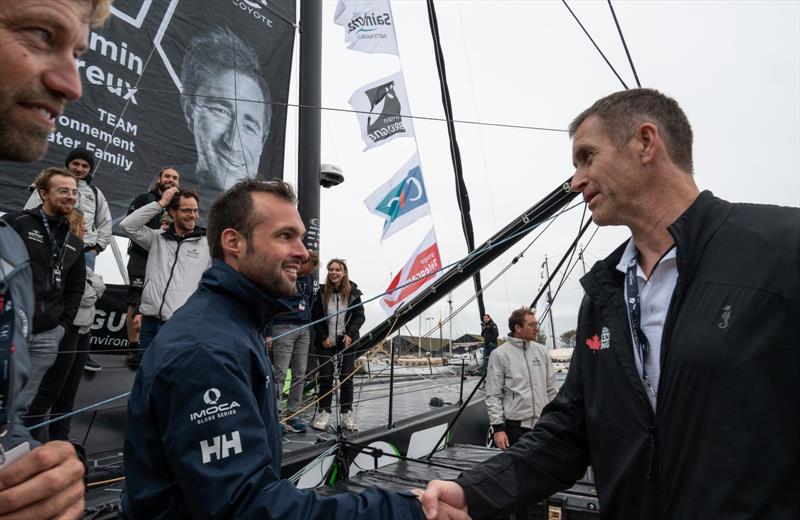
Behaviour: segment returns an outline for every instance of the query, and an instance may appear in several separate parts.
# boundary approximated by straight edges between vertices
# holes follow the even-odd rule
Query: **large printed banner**
[[[430,206],[420,165],[419,155],[415,152],[412,157],[392,178],[377,189],[364,201],[369,211],[385,219],[381,240],[390,236],[423,217],[430,214]]]
[[[349,49],[369,53],[382,53],[398,55],[398,51],[391,8],[388,0],[338,0],[333,22],[345,28],[345,40]]]
[[[403,75],[401,71],[393,75],[373,82],[358,89],[351,97],[349,102],[355,111],[361,126],[362,138],[366,145],[366,150],[385,143],[399,137],[414,137],[413,123],[408,116],[410,112]]]
[[[393,279],[386,291],[388,294],[380,299],[381,307],[390,315],[398,308],[401,303],[412,298],[423,289],[432,283],[441,273],[442,264],[435,234],[432,228],[427,234],[425,238],[402,269]]]
[[[1,209],[20,210],[29,196],[27,187],[43,167],[62,166],[71,147],[86,147],[96,156],[95,184],[106,194],[115,223],[123,217],[132,198],[146,191],[162,166],[174,166],[181,175],[181,185],[199,190],[201,211],[207,211],[216,196],[243,177],[282,178],[286,113],[296,17],[294,0],[115,0],[112,16],[104,28],[91,30],[88,50],[77,62],[84,93],[80,101],[69,104],[57,121],[46,157],[36,164],[0,163]]]

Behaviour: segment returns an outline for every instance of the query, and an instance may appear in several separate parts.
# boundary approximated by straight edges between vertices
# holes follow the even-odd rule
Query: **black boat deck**
[[[463,471],[483,462],[498,453],[499,449],[470,445],[455,444],[439,452],[430,459],[436,466],[426,464],[424,460],[400,460],[393,464],[361,472],[345,481],[341,481],[332,486],[326,486],[318,489],[319,494],[328,495],[347,492],[360,492],[369,487],[374,486],[397,492],[408,491],[414,488],[424,489],[429,481],[454,479]],[[529,506],[528,511],[528,519],[596,520],[599,516],[599,504],[591,473],[589,471],[586,476],[569,490],[557,493],[544,502]]]

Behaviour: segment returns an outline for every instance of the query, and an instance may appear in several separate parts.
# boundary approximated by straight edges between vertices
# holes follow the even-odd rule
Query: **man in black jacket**
[[[512,448],[452,482],[432,481],[422,500],[428,518],[478,518],[511,510],[518,504],[535,502],[572,485],[591,463],[594,470],[602,518],[673,519],[696,518],[800,518],[800,348],[795,334],[800,302],[800,209],[748,204],[732,204],[698,190],[693,178],[691,126],[676,101],[651,89],[636,89],[613,94],[596,102],[572,123],[574,174],[571,188],[582,193],[598,225],[626,225],[633,237],[581,279],[586,292],[578,317],[577,344],[565,383],[536,426]]]
[[[27,385],[17,397],[19,414],[24,415],[37,391],[40,382],[54,361],[58,351],[58,346],[67,331],[74,327],[73,322],[83,295],[86,277],[86,269],[83,254],[83,241],[70,232],[67,217],[77,202],[77,182],[74,174],[64,168],[47,168],[36,178],[35,185],[42,202],[39,207],[21,212],[8,214],[4,218],[24,241],[31,262],[35,300],[35,313],[32,325],[32,337],[28,347],[31,367]]]
[[[489,314],[485,314],[481,324],[481,335],[484,339],[483,352],[483,358],[481,375],[485,375],[487,370],[490,354],[497,346],[497,340],[499,336],[498,328],[496,324],[492,319]]]
[[[149,252],[131,240],[128,248],[129,260],[127,267],[129,282],[127,297],[128,311],[127,310],[126,328],[130,351],[126,357],[126,365],[132,369],[136,369],[140,361],[139,339],[141,326],[141,315],[138,310],[145,278],[148,253]],[[160,200],[164,192],[171,187],[180,187],[180,174],[172,167],[168,166],[161,169],[158,176],[148,192],[138,195],[131,203],[128,208],[127,215],[146,205]],[[150,229],[161,229],[161,216],[154,216],[147,225]]]

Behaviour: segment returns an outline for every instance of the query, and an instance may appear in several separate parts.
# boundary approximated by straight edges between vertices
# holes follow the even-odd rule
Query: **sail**
[[[5,189],[1,210],[21,209],[29,194],[27,188],[43,167],[63,165],[70,148],[87,147],[95,156],[94,184],[106,194],[115,222],[124,217],[128,205],[136,195],[146,191],[161,168],[169,165],[179,170],[182,185],[199,191],[201,209],[206,210],[220,193],[242,177],[282,178],[286,114],[294,37],[295,1],[273,2],[258,0],[243,2],[157,2],[117,0],[107,25],[89,32],[89,50],[78,60],[78,73],[84,88],[81,100],[69,104],[57,120],[46,156],[35,164],[0,163],[0,184]]]

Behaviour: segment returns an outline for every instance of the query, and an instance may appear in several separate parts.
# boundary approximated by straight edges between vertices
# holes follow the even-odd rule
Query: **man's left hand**
[[[349,335],[344,335],[343,340],[343,344],[345,349],[349,348],[349,347],[352,343],[353,340],[352,339]]]
[[[81,517],[84,511],[84,466],[78,457],[72,444],[62,441],[52,441],[31,451],[20,459],[0,472],[0,518],[5,519],[33,520],[44,519],[75,520]]]

